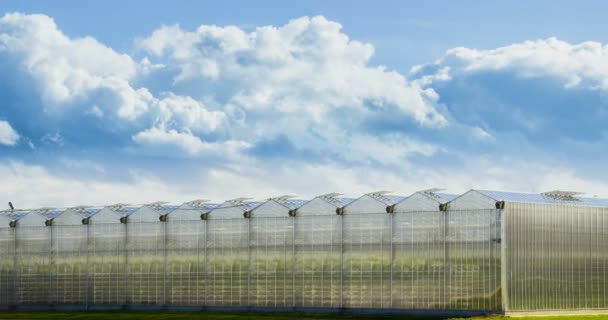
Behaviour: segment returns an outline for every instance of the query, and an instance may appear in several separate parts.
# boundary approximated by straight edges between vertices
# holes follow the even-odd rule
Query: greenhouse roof
[[[351,198],[341,197],[339,198],[334,198],[336,199],[336,203],[335,204],[339,207],[343,207],[351,203],[355,200],[355,198]]]
[[[15,210],[11,211],[6,211],[6,213],[4,213],[8,218],[14,221],[22,219],[24,217],[32,211],[29,210]]]
[[[67,210],[63,209],[56,209],[52,208],[54,209],[42,209],[32,211],[35,212],[41,215],[47,219],[47,220],[51,220],[59,216]]]
[[[444,203],[449,202],[459,196],[454,194],[440,193],[433,193],[439,197],[437,198],[436,198],[439,202]]]
[[[84,218],[88,218],[96,214],[104,208],[102,207],[87,207],[83,208],[78,210],[78,211]]]
[[[172,212],[178,209],[180,207],[177,205],[154,205],[149,207],[158,212],[162,215],[170,214]]]
[[[307,200],[287,199],[271,199],[283,205],[289,209],[291,210],[296,209],[300,207],[307,202],[309,201]]]
[[[335,193],[328,193],[330,194],[326,194],[318,196],[315,198],[320,198],[333,205],[340,208],[345,206],[351,203],[355,200],[355,198],[339,197],[343,194]]]
[[[238,205],[238,206],[242,208],[246,211],[255,209],[257,207],[263,203],[264,202],[256,201],[251,201],[249,202],[244,202]]]
[[[405,199],[407,198],[403,196],[385,195],[378,196],[374,195],[368,195],[375,199],[382,202],[383,203],[388,206],[388,205],[392,205],[400,202]]]
[[[135,205],[127,205],[120,204],[116,205],[108,206],[108,208],[114,211],[122,216],[128,216],[132,214],[142,207],[143,206]]]
[[[608,207],[608,199],[598,198],[594,198],[576,197],[574,201],[570,200],[561,200],[553,198],[543,194],[529,193],[504,192],[500,191],[479,190],[473,190],[497,201],[525,202],[530,203],[564,204],[584,205],[589,206]]]
[[[219,205],[219,204],[214,203],[210,203],[206,200],[196,200],[188,202],[187,202],[178,207],[183,209],[185,207],[186,207],[197,210],[203,212],[208,212],[220,206]]]

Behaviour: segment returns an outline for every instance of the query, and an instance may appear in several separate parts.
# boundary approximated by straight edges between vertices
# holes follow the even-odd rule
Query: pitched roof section
[[[343,194],[337,193],[328,193],[330,194],[326,194],[315,197],[321,199],[332,205],[336,206],[336,208],[340,208],[345,206],[351,203],[355,200],[355,198],[339,197]]]
[[[220,204],[212,203],[211,203],[206,200],[194,200],[185,203],[180,206],[179,205],[179,209],[186,210],[194,210],[198,211],[202,213],[206,213],[220,206],[218,205]]]
[[[300,207],[308,201],[309,200],[302,200],[294,199],[284,198],[278,197],[280,198],[274,198],[268,199],[274,201],[282,205],[291,210],[296,209]]]
[[[164,205],[154,205],[148,206],[159,213],[160,215],[164,215],[169,214],[179,208],[179,206],[175,205],[168,205],[162,204]]]
[[[85,207],[81,209],[78,209],[79,213],[85,218],[88,218],[96,214],[104,208],[102,207]]]
[[[377,192],[375,193],[371,193],[365,194],[368,196],[383,203],[388,206],[391,205],[395,204],[405,199],[407,197],[402,196],[388,195],[383,192]]]
[[[138,210],[142,207],[141,205],[137,205],[119,204],[114,204],[116,205],[107,206],[107,208],[115,212],[121,216],[124,217],[129,216]]]
[[[34,210],[34,212],[38,213],[44,217],[48,220],[51,220],[59,216],[64,213],[67,210],[65,209],[64,209],[45,208],[45,209]]]
[[[454,194],[440,193],[435,193],[433,194],[439,197],[433,198],[436,200],[441,203],[446,203],[450,201],[451,201],[457,197],[459,196]]]
[[[530,193],[507,192],[486,190],[474,190],[488,197],[497,201],[504,201],[534,203],[557,204],[582,205],[585,206],[608,207],[608,199],[601,198],[597,198],[575,197],[578,201],[556,199],[542,194]]]
[[[8,210],[0,212],[0,214],[2,214],[9,218],[12,221],[17,221],[21,219],[31,212],[31,210]]]

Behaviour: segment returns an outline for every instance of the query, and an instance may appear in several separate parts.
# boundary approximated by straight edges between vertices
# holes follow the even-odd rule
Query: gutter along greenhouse
[[[104,207],[80,207],[65,209],[10,210],[0,213],[0,309],[196,309],[351,310],[508,313],[539,311],[608,310],[608,199],[578,197],[576,193],[559,191],[533,194],[472,190],[458,196],[430,189],[405,197],[392,196],[384,192],[373,192],[353,200],[329,193],[304,202],[283,196],[256,203],[242,197],[216,205],[199,199],[175,207],[161,202],[138,206],[121,204]]]

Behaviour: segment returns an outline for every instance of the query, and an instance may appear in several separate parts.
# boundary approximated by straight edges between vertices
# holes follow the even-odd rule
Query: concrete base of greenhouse
[[[0,310],[35,311],[164,311],[187,312],[248,312],[271,313],[290,313],[347,314],[393,315],[420,315],[443,316],[471,316],[505,314],[501,311],[482,311],[460,310],[432,310],[410,309],[391,309],[369,308],[321,308],[299,307],[245,307],[197,306],[170,306],[148,305],[95,305],[91,306],[75,305],[58,305],[54,306],[42,305],[29,305],[12,307],[0,306]]]
[[[505,312],[505,315],[511,317],[518,317],[551,316],[559,316],[582,315],[601,315],[608,314],[608,309],[588,309],[584,310],[561,310],[539,311],[511,311]]]

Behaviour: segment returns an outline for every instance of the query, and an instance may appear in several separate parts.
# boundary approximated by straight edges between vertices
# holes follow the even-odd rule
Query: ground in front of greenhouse
[[[503,320],[508,318],[503,316],[488,316],[464,318],[437,317],[425,316],[406,316],[402,315],[396,316],[369,315],[305,314],[272,314],[250,313],[213,313],[199,312],[195,313],[175,312],[64,312],[0,312],[0,319],[15,319],[76,320],[159,320],[163,319],[176,320],[284,320],[337,320],[341,319],[348,320],[369,320],[373,319],[396,320],[458,320],[462,319],[479,320]],[[512,318],[515,320],[608,320],[608,315],[573,315],[571,316],[540,316],[522,317]]]

